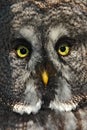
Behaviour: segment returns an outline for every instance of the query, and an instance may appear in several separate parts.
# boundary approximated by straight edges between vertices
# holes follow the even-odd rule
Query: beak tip
[[[47,71],[44,71],[42,74],[42,80],[45,86],[47,85],[49,79]]]

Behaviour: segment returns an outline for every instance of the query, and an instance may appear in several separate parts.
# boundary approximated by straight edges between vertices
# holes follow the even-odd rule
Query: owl
[[[0,130],[87,130],[87,0],[24,0],[0,0]]]

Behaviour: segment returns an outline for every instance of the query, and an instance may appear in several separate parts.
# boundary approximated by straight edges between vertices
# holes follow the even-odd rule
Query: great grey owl
[[[0,130],[87,130],[87,0],[0,0]]]

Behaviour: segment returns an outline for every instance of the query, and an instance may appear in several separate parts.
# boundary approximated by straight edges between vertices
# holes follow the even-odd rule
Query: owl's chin
[[[18,103],[13,106],[13,111],[22,115],[25,113],[29,115],[29,114],[34,113],[35,114],[40,110],[41,106],[42,103],[40,99],[39,100],[35,105],[27,105],[22,103]]]
[[[40,99],[39,100],[36,104],[37,105],[27,105],[20,103],[15,104],[13,107],[13,111],[20,114],[21,115],[26,114],[30,115],[31,113],[35,114],[39,112],[41,109],[42,111],[42,103]],[[54,102],[56,101],[52,102],[51,102],[49,106],[47,107],[49,108],[45,108],[45,110],[48,109],[62,112],[64,111],[68,111],[75,110],[77,106],[77,104],[72,103],[68,104],[59,102]]]

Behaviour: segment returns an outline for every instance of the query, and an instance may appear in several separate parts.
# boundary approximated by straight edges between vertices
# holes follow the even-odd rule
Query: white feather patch
[[[13,106],[13,111],[18,113],[22,115],[22,114],[27,113],[25,114],[37,113],[41,107],[42,102],[40,98],[38,97],[35,88],[36,90],[36,85],[35,87],[34,82],[31,78],[31,80],[27,81],[26,86],[25,93],[24,91],[24,96],[22,98],[24,99],[20,99],[24,101],[23,102],[21,101],[17,103]]]
[[[55,27],[50,30],[49,36],[50,38],[53,42],[58,40],[61,36],[67,35],[68,33],[64,26],[62,25],[58,25],[60,26]]]
[[[40,99],[36,104],[35,106],[31,105],[17,104],[14,105],[13,110],[13,111],[18,113],[22,115],[22,114],[26,113],[29,114],[33,113],[37,113],[40,108],[41,108],[41,105],[42,103]]]
[[[49,108],[56,110],[63,111],[70,111],[76,109],[77,105],[77,104],[72,103],[74,102],[70,103],[63,103],[55,101],[51,101],[51,104],[50,102]]]

